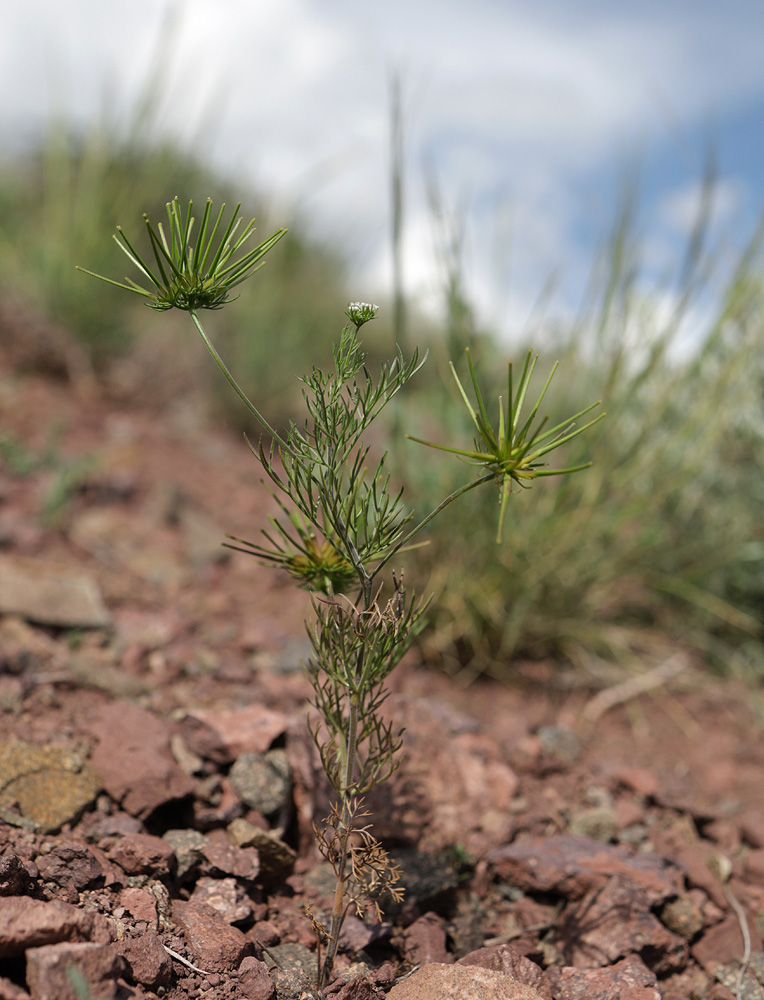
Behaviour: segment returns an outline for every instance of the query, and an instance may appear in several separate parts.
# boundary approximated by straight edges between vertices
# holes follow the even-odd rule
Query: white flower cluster
[[[349,303],[346,310],[346,314],[351,321],[355,324],[357,328],[374,318],[379,308],[376,304],[364,302],[356,301]]]

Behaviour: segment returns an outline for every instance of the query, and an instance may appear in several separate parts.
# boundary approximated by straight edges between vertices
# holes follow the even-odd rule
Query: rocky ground
[[[254,539],[271,503],[245,445],[202,426],[190,406],[153,411],[108,401],[64,359],[57,379],[18,371],[0,349],[0,1000],[103,998],[266,1000],[314,996],[315,940],[305,906],[328,910],[331,881],[314,854],[312,826],[329,804],[306,725],[305,597],[252,560],[219,547],[226,532]],[[348,918],[334,983],[323,996],[346,1000],[464,997],[575,1000],[717,1000],[764,997],[764,816],[760,695],[708,677],[679,650],[654,680],[674,678],[641,694],[629,684],[605,692],[520,690],[480,681],[465,690],[411,658],[394,675],[388,710],[406,729],[404,764],[371,803],[375,827],[402,867],[405,902],[387,906],[383,922]]]

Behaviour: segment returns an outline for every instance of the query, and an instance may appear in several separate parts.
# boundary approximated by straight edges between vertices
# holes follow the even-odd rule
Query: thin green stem
[[[336,871],[337,881],[330,924],[326,954],[321,972],[320,988],[326,986],[330,977],[338,946],[340,933],[347,910],[345,903],[345,887],[353,813],[350,804],[350,790],[353,786],[358,748],[359,696],[357,693],[350,696],[349,713],[342,786],[339,790],[341,805],[339,828],[339,858]],[[362,585],[363,612],[369,611],[372,599],[371,579],[360,560],[357,568]],[[356,678],[362,676],[364,668],[364,648],[360,647],[356,663]]]
[[[380,570],[432,520],[447,506],[464,494],[496,478],[496,473],[491,472],[457,489],[446,498],[435,508],[416,526],[393,546],[384,558],[374,569],[371,575],[372,580],[376,577]]]
[[[189,314],[207,349],[230,385],[261,425],[286,452],[290,452],[286,442],[266,419],[249,399],[232,375],[207,335],[198,317],[196,311],[192,309]]]

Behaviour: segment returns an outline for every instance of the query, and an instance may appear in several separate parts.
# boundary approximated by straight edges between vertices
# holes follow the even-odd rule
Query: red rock
[[[66,840],[55,843],[50,853],[38,855],[36,861],[40,875],[43,880],[55,883],[63,887],[72,887],[78,891],[92,886],[103,879],[103,870],[95,855],[82,843]]]
[[[134,704],[116,701],[100,707],[96,716],[90,723],[90,731],[97,741],[91,756],[91,763],[108,793],[131,815],[144,819],[161,806],[193,794],[193,782],[176,763],[170,748],[170,728],[162,719]]]
[[[7,896],[22,895],[31,887],[33,879],[38,873],[36,866],[32,866],[10,850],[0,858],[0,897]]]
[[[323,991],[323,996],[329,1000],[376,1000],[380,995],[368,977],[362,973],[359,973],[347,981],[337,980]]]
[[[744,874],[746,878],[760,886],[764,885],[764,848],[759,848],[750,851],[745,859],[744,870]]]
[[[345,918],[340,932],[339,947],[341,951],[357,954],[369,946],[378,936],[380,925],[370,926],[352,913]]]
[[[583,899],[566,917],[562,932],[564,954],[570,955],[574,966],[605,966],[632,954],[648,955],[650,967],[656,974],[663,975],[684,967],[687,957],[687,943],[682,937],[669,931],[650,911],[649,905],[640,889],[620,876],[615,876],[602,889],[596,890]]]
[[[79,909],[69,904],[56,900],[48,902],[25,897],[5,897],[0,906],[0,959],[22,955],[26,949],[61,942],[88,942],[107,943],[111,938],[108,922],[105,917],[88,910]]]
[[[258,920],[246,933],[247,938],[251,940],[259,947],[261,946],[270,947],[279,943],[281,939],[279,927],[276,923],[266,920]]]
[[[226,878],[218,879],[206,877],[201,877],[197,881],[190,897],[192,901],[206,903],[214,908],[229,924],[233,924],[245,921],[252,915],[252,905],[235,878]]]
[[[224,776],[218,781],[220,796],[215,795],[215,804],[211,804],[207,801],[198,798],[194,799],[194,825],[196,829],[203,830],[213,829],[230,823],[241,816],[246,808],[228,776]]]
[[[579,898],[592,890],[604,887],[611,878],[617,875],[639,887],[651,906],[679,892],[683,885],[680,871],[654,854],[634,854],[624,847],[607,845],[579,836],[559,835],[547,838],[535,838],[505,846],[492,851],[487,856],[487,862],[499,878],[522,889],[538,892],[556,892],[571,899]]]
[[[504,973],[473,966],[431,964],[421,968],[391,988],[386,1000],[443,1000],[449,996],[459,1000],[541,1000],[540,995],[535,989],[516,980]]]
[[[480,854],[511,836],[513,820],[509,807],[519,787],[517,776],[504,761],[497,743],[489,737],[473,731],[480,724],[455,712],[444,718],[439,703],[424,699],[399,696],[388,703],[396,724],[405,728],[403,763],[390,781],[390,793],[395,806],[392,814],[383,809],[375,821],[375,831],[383,838],[387,832],[394,837],[406,836],[422,850],[435,851],[456,843],[461,844],[469,853]],[[374,798],[372,794],[369,805],[374,812]]]
[[[736,914],[730,914],[722,921],[709,929],[691,948],[691,954],[709,975],[713,975],[717,967],[741,958],[744,952],[743,936]],[[762,951],[762,941],[754,921],[748,916],[748,923],[753,951]]]
[[[462,958],[456,964],[461,965],[476,966],[505,973],[520,982],[533,987],[544,1000],[552,1000],[552,994],[541,968],[507,943],[475,950]]]
[[[630,956],[612,966],[601,968],[550,967],[546,973],[552,987],[555,1000],[662,1000],[655,975],[635,956]]]
[[[0,1000],[30,1000],[29,994],[22,988],[10,980],[0,976]]]
[[[133,981],[154,991],[161,987],[168,987],[172,978],[172,960],[156,933],[148,931],[136,937],[122,939],[115,944],[115,948],[125,960],[130,971]]]
[[[449,958],[446,947],[446,928],[444,919],[432,912],[428,912],[411,924],[403,933],[403,951],[406,959],[412,965],[424,965],[432,963],[448,964]]]
[[[116,841],[109,852],[109,857],[125,872],[130,875],[145,874],[160,878],[168,876],[175,866],[175,855],[172,846],[162,838],[147,834],[127,834]]]
[[[634,766],[622,765],[614,769],[613,776],[623,786],[646,798],[654,796],[659,791],[659,783],[655,774],[646,768]]]
[[[157,907],[155,898],[143,889],[136,888],[126,888],[121,891],[119,897],[119,904],[137,921],[144,921],[152,930],[156,930],[158,926]]]
[[[755,848],[764,848],[764,811],[752,808],[747,810],[739,820],[739,826],[743,837],[748,844]]]
[[[289,722],[289,717],[258,704],[252,704],[239,709],[223,712],[195,711],[183,720],[181,728],[188,747],[202,757],[224,765],[230,763],[245,753],[263,753],[271,747],[274,741],[285,733]]]
[[[202,868],[205,874],[216,876],[232,876],[249,881],[255,880],[259,872],[259,858],[257,850],[253,848],[242,848],[229,843],[223,843],[216,841],[212,841],[202,846],[201,851],[203,859]]]
[[[395,728],[405,729],[402,763],[391,779],[368,795],[366,804],[372,813],[375,835],[429,851],[437,851],[457,843],[476,856],[510,837],[514,821],[509,806],[518,789],[518,778],[505,761],[496,741],[474,730],[479,723],[436,702],[417,697],[391,696],[385,704]],[[290,726],[286,743],[294,785],[294,798],[299,820],[302,848],[309,849],[313,842],[313,822],[327,815],[329,804],[326,784],[315,747],[303,720]]]
[[[238,967],[245,956],[251,953],[252,945],[239,930],[229,925],[214,908],[204,903],[175,900],[172,905],[172,914],[174,922],[183,933],[188,947],[193,954],[195,963],[207,971],[218,972],[225,972]]]
[[[91,995],[103,1000],[109,1000],[116,996],[117,980],[125,971],[125,963],[112,945],[89,943],[59,943],[30,949],[26,953],[26,973],[27,983],[32,1000],[79,1000],[82,994],[72,980],[72,967],[79,972]]]
[[[644,808],[640,803],[631,796],[622,795],[617,798],[614,806],[617,831],[621,831],[643,820],[644,816]]]
[[[265,963],[251,956],[244,958],[239,967],[239,990],[243,1000],[276,1000],[276,990]]]

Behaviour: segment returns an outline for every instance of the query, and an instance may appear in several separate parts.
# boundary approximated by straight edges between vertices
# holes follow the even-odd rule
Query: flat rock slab
[[[117,979],[126,970],[125,962],[111,945],[94,943],[62,943],[30,949],[27,953],[27,984],[32,1000],[81,1000],[85,988],[85,996],[108,1000],[117,996]],[[77,979],[72,975],[76,969]]]
[[[388,1000],[461,1000],[541,1000],[541,996],[535,989],[514,979],[505,973],[474,966],[463,966],[439,964],[431,964],[422,967],[406,979],[394,986],[388,994]]]
[[[640,887],[651,906],[681,892],[683,879],[680,869],[656,855],[634,854],[626,848],[603,844],[585,837],[564,834],[547,838],[535,838],[510,844],[487,854],[487,862],[499,878],[521,889],[538,892],[555,892],[568,898],[577,899],[593,890],[602,889],[612,877],[618,876]]]
[[[163,804],[192,795],[194,788],[193,780],[177,765],[170,748],[170,728],[163,719],[131,703],[116,701],[100,708],[90,723],[89,730],[97,742],[91,755],[91,762],[106,790],[131,815],[144,819]]]
[[[5,556],[0,559],[0,614],[12,614],[40,624],[66,628],[101,628],[110,625],[110,616],[96,581],[85,574],[51,563]]]
[[[245,753],[264,753],[271,748],[272,742],[286,732],[290,718],[283,713],[272,710],[258,704],[253,704],[242,708],[218,712],[203,710],[195,710],[182,721],[181,730],[189,747],[202,757],[223,764],[230,763]]]
[[[162,986],[165,990],[171,985],[172,975],[172,962],[158,935],[149,930],[136,937],[122,939],[116,942],[116,949],[126,962],[135,981],[155,991]]]
[[[547,975],[553,986],[555,1000],[661,1000],[662,995],[658,988],[656,977],[636,956],[631,956],[614,965],[604,968],[553,967],[547,970]]]
[[[4,897],[0,909],[0,959],[22,956],[27,949],[64,941],[106,943],[110,941],[109,924],[103,915],[77,908],[60,900],[45,901],[33,899],[27,896]]]
[[[470,953],[459,960],[457,965],[476,966],[505,973],[518,981],[534,988],[544,1000],[552,1000],[552,993],[541,968],[507,943],[499,945],[484,947]]]
[[[225,972],[238,968],[242,960],[253,951],[253,946],[238,929],[230,926],[222,915],[211,906],[203,902],[175,900],[172,905],[172,917],[177,929],[182,930],[187,945],[196,963],[208,972]]]
[[[682,969],[686,964],[688,953],[687,943],[683,938],[667,929],[652,913],[640,887],[620,876],[615,876],[601,889],[595,890],[578,903],[566,917],[561,931],[564,953],[570,956],[570,964],[577,966],[605,966],[632,954],[644,955],[649,960],[651,969],[660,976]]]
[[[94,800],[101,788],[101,783],[93,768],[73,749],[61,746],[33,744],[21,741],[0,741],[0,803],[17,802],[21,815],[35,823],[40,832],[51,832],[76,819]]]

